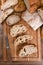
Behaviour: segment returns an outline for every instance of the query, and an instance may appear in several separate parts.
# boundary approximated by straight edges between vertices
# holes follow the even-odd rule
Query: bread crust
[[[14,7],[15,12],[22,12],[26,10],[26,8],[25,4],[23,0],[19,0],[18,4]]]

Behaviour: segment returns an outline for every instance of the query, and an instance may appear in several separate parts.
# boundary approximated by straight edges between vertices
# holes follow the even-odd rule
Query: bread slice
[[[19,53],[19,57],[29,57],[27,56],[34,54],[32,53],[37,53],[37,47],[33,45],[27,45],[25,46],[21,49]]]
[[[17,4],[18,2],[18,0],[6,0],[4,3],[4,0],[2,0],[1,10],[2,8],[2,10],[6,10],[8,8]]]
[[[10,35],[13,37],[15,37],[21,34],[26,32],[27,30],[27,28],[22,24],[17,24],[19,25],[15,25],[11,28],[10,33]]]
[[[20,22],[20,17],[16,15],[12,15],[7,18],[6,22],[8,25],[12,25],[18,22],[19,20]]]
[[[23,44],[30,40],[32,40],[34,38],[30,35],[24,35],[17,37],[18,38],[14,41],[14,45],[17,46],[21,44]]]
[[[8,9],[4,11],[0,10],[0,23],[1,23],[5,20],[7,16],[11,14],[13,11],[13,9],[11,8],[9,9]]]

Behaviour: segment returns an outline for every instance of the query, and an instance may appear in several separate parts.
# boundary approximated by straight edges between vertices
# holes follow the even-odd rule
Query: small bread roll
[[[12,15],[7,18],[6,22],[8,25],[12,25],[18,22],[19,20],[20,22],[20,17],[16,15]]]
[[[24,0],[19,0],[18,4],[14,7],[14,10],[17,12],[22,12],[26,10],[26,7],[23,1]]]

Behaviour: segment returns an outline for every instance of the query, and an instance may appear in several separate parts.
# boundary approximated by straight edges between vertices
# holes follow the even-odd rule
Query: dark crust
[[[14,7],[14,10],[16,13],[18,12],[18,13],[21,13],[24,12],[26,10],[26,6],[23,0],[19,0],[18,4]],[[19,3],[21,2],[21,3],[23,3],[24,6],[24,10],[20,11],[15,10],[15,7],[18,5],[19,6],[20,4]],[[19,4],[19,5],[18,4]]]
[[[41,9],[42,10],[43,10],[43,6],[39,8]]]

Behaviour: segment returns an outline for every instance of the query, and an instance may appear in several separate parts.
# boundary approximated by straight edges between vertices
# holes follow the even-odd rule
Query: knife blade
[[[6,42],[6,48],[10,48],[9,44],[8,40],[9,42],[7,34],[5,38]]]
[[[7,34],[5,38],[6,44],[6,48],[7,60],[11,60],[10,48],[9,43],[9,42]]]

